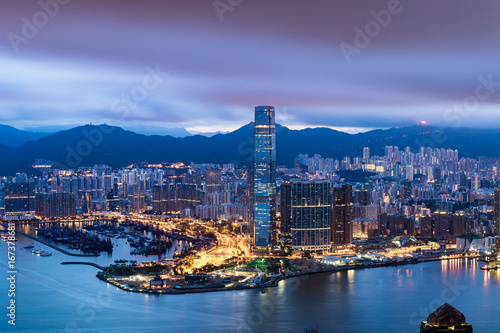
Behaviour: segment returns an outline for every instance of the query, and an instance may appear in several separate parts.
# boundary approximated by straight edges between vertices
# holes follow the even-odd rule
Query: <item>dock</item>
[[[87,262],[61,262],[62,265],[89,265],[97,268],[101,270],[105,270],[103,269],[105,268],[95,263]]]

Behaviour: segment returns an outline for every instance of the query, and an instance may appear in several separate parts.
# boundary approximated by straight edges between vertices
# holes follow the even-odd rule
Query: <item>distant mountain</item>
[[[178,138],[182,138],[188,136],[197,135],[201,135],[209,137],[213,136],[217,134],[226,134],[229,132],[209,132],[189,131],[182,127],[175,127],[169,128],[158,126],[133,125],[135,126],[127,126],[122,128],[139,134],[148,135],[159,135],[163,136],[168,135]],[[32,132],[42,132],[48,134],[53,134],[64,130],[68,130],[77,126],[73,125],[53,125],[49,126],[45,126],[26,128],[25,131]]]
[[[149,126],[135,125],[137,126],[123,127],[123,129],[131,131],[139,134],[148,135],[159,135],[163,136],[167,135],[172,136],[178,138],[183,138],[187,136],[192,136],[193,134],[187,131],[185,128],[181,127],[167,128],[155,126]]]
[[[48,125],[33,127],[26,128],[24,129],[25,131],[34,132],[40,132],[52,134],[56,133],[60,131],[67,130],[75,127],[79,125]]]
[[[10,126],[6,125],[0,125],[0,143],[11,147],[15,147],[19,146],[28,141],[32,140],[37,140],[49,134],[47,133],[37,133],[26,131],[20,130]]]
[[[213,132],[205,132],[195,131],[191,131],[189,132],[193,135],[203,135],[201,136],[211,137],[218,134],[227,134],[230,132],[219,132],[221,131]]]
[[[98,164],[106,164],[116,168],[139,162],[155,163],[160,162],[233,163],[239,166],[251,166],[253,158],[253,122],[232,132],[208,137],[195,135],[182,138],[154,135],[147,136],[107,125],[94,126],[90,125],[82,126],[43,137],[39,140],[27,142],[16,148],[0,145],[0,175],[12,175],[16,172],[32,172],[31,166],[36,158],[41,158],[55,161],[57,166],[63,168],[73,168]],[[415,152],[419,149],[419,143],[429,146],[458,149],[461,157],[500,156],[500,146],[492,143],[500,142],[500,129],[484,130],[461,128],[454,129],[450,128],[440,129],[428,126],[416,126],[373,131],[356,134],[350,134],[326,128],[291,130],[283,126],[276,125],[277,147],[277,161],[279,165],[293,166],[294,159],[299,153],[315,154],[338,159],[349,157],[361,156],[363,147],[370,147],[372,155],[383,155],[385,145],[399,146],[401,150],[408,146]]]

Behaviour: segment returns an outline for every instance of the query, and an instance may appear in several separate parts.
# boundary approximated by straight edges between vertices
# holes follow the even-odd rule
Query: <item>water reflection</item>
[[[95,268],[84,266],[64,266],[59,263],[68,259],[66,255],[55,253],[53,257],[39,258],[21,248],[32,241],[19,236],[17,264],[21,272],[18,276],[20,289],[26,291],[19,294],[17,300],[23,307],[23,319],[19,323],[18,330],[34,332],[41,327],[48,332],[63,332],[67,322],[74,321],[81,332],[137,332],[145,329],[149,332],[182,331],[197,332],[238,332],[238,328],[249,328],[239,332],[302,332],[305,327],[318,325],[322,332],[386,332],[390,333],[417,332],[420,322],[432,311],[431,307],[442,301],[443,290],[452,304],[465,314],[468,321],[474,325],[474,332],[496,332],[498,314],[497,301],[500,297],[500,271],[484,271],[479,269],[484,263],[474,260],[456,259],[448,261],[423,263],[409,266],[387,267],[317,274],[282,281],[277,288],[267,288],[264,295],[260,290],[249,290],[183,295],[150,295],[126,293],[97,279]],[[95,316],[92,321],[78,313],[83,309],[88,309],[87,298],[97,298],[98,293],[109,293],[109,304],[95,309]],[[3,242],[0,246],[0,267],[5,264],[6,248]],[[27,319],[43,317],[43,321]],[[0,287],[5,288],[5,282],[0,282]],[[472,283],[475,276],[478,283]],[[94,260],[105,260],[101,257]]]
[[[156,235],[147,230],[134,230],[134,226],[124,226],[124,232],[129,233],[133,232],[142,236],[152,239],[171,240],[173,244],[171,248],[166,250],[165,254],[141,255],[133,255],[130,253],[133,249],[128,242],[127,237],[124,238],[110,237],[114,245],[112,252],[100,252],[99,258],[87,257],[88,261],[95,262],[104,265],[108,265],[119,259],[124,259],[135,260],[140,263],[146,261],[157,260],[159,261],[165,258],[170,258],[174,255],[175,251],[180,251],[187,250],[192,245],[189,241],[172,239],[163,235]],[[37,229],[42,228],[67,228],[72,230],[81,229],[85,226],[94,225],[98,221],[77,221],[47,222],[40,222],[34,223],[32,222],[20,223],[16,225],[17,230],[34,237],[38,237],[45,242],[74,254],[82,253],[82,251],[77,249],[72,250],[63,244],[56,242],[49,238],[42,237],[37,235]],[[115,222],[103,222],[102,224],[116,226],[120,225]],[[86,230],[91,235],[97,235],[96,231],[92,230]],[[41,243],[35,243],[36,247],[42,247]],[[104,239],[109,236],[104,235],[99,236]],[[46,249],[53,253],[56,250]]]

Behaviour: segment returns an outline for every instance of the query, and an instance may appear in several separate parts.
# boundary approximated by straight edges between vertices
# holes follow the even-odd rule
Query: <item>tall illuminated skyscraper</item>
[[[495,235],[500,235],[500,189],[495,189],[494,194],[494,229]]]
[[[275,108],[272,106],[255,106],[255,113],[254,136],[254,188],[253,199],[254,203],[253,226],[253,237],[254,245],[261,248],[272,246],[275,242],[276,202],[276,147],[275,124]]]

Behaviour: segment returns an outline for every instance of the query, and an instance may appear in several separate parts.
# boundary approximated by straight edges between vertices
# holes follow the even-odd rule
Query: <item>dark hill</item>
[[[20,130],[10,126],[0,124],[0,143],[12,147],[17,147],[28,141],[37,140],[49,134],[47,133],[38,133]]]
[[[198,135],[181,138],[175,138],[171,136],[148,136],[105,125],[95,126],[89,125],[78,127],[46,136],[35,141],[29,141],[16,148],[0,145],[0,175],[12,175],[18,172],[32,172],[31,166],[36,158],[41,158],[55,161],[58,166],[64,168],[73,168],[98,164],[106,164],[116,168],[139,162],[175,162],[180,161],[186,163],[233,163],[239,166],[251,165],[253,157],[253,122],[232,132],[208,137]],[[338,159],[348,156],[361,156],[363,147],[370,147],[372,155],[382,155],[386,145],[399,146],[401,150],[408,146],[415,152],[419,149],[419,142],[429,146],[458,149],[461,157],[500,156],[500,147],[495,143],[500,141],[500,129],[482,130],[462,128],[453,128],[439,129],[428,126],[416,126],[372,131],[354,135],[325,128],[292,130],[277,124],[277,161],[279,165],[293,166],[294,159],[299,153],[315,154]]]

